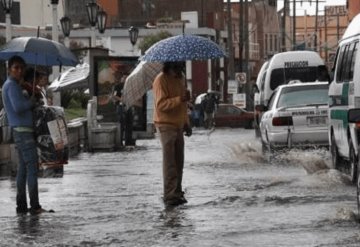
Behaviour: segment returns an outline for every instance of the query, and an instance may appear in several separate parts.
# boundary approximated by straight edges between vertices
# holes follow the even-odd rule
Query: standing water
[[[125,152],[109,153],[83,153],[66,165],[63,178],[39,178],[40,201],[43,207],[56,210],[51,214],[17,216],[15,212],[15,181],[6,175],[0,177],[0,246],[262,246],[359,246],[360,239],[359,226],[356,219],[356,188],[350,184],[349,177],[333,169],[329,169],[330,158],[327,150],[295,151],[279,154],[274,164],[267,163],[261,152],[261,145],[254,138],[253,130],[233,129],[216,129],[213,133],[203,130],[194,130],[193,136],[186,139],[185,164],[183,185],[188,203],[179,207],[165,208],[162,199],[162,188],[161,147],[158,139],[138,141],[136,147]]]

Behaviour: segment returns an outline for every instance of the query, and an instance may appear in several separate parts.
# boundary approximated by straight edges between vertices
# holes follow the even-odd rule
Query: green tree
[[[159,41],[172,36],[171,33],[170,33],[166,31],[162,31],[158,33],[146,36],[144,38],[139,44],[138,46],[142,53],[143,55],[151,46]]]

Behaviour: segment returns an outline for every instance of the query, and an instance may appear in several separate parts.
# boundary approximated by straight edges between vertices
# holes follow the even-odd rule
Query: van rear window
[[[314,66],[312,67],[302,67],[282,68],[274,69],[271,73],[270,82],[270,86],[271,90],[275,90],[278,86],[285,84],[292,80],[299,80],[303,82],[313,82],[317,80],[321,81],[325,81],[321,78],[323,77],[320,72],[324,73],[324,67],[325,69],[325,73],[327,73],[325,66]]]

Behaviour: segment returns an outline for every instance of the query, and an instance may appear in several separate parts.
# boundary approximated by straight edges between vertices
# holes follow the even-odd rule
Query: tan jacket
[[[175,78],[164,73],[160,73],[155,79],[153,84],[154,100],[154,122],[156,126],[169,125],[173,126],[177,128],[183,128],[185,124],[188,124],[189,122],[187,114],[187,102],[182,102],[181,97],[184,93],[186,91],[184,78]]]

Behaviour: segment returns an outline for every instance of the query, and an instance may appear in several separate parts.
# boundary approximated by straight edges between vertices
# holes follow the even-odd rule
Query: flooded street
[[[188,203],[178,207],[166,209],[162,201],[162,186],[161,147],[158,139],[137,141],[137,146],[125,152],[109,153],[83,153],[66,165],[63,178],[39,178],[40,202],[45,209],[54,209],[56,213],[50,213],[37,216],[17,216],[15,212],[15,198],[16,192],[14,179],[4,176],[0,177],[0,246],[182,246],[359,246],[360,238],[360,226],[357,222],[356,187],[351,185],[349,177],[333,169],[328,169],[331,160],[327,150],[306,151],[294,151],[279,156],[276,164],[268,164],[262,155],[260,143],[254,139],[254,130],[234,129],[216,129],[213,133],[203,130],[194,130],[193,136],[185,139],[186,143],[185,164],[183,185]]]

